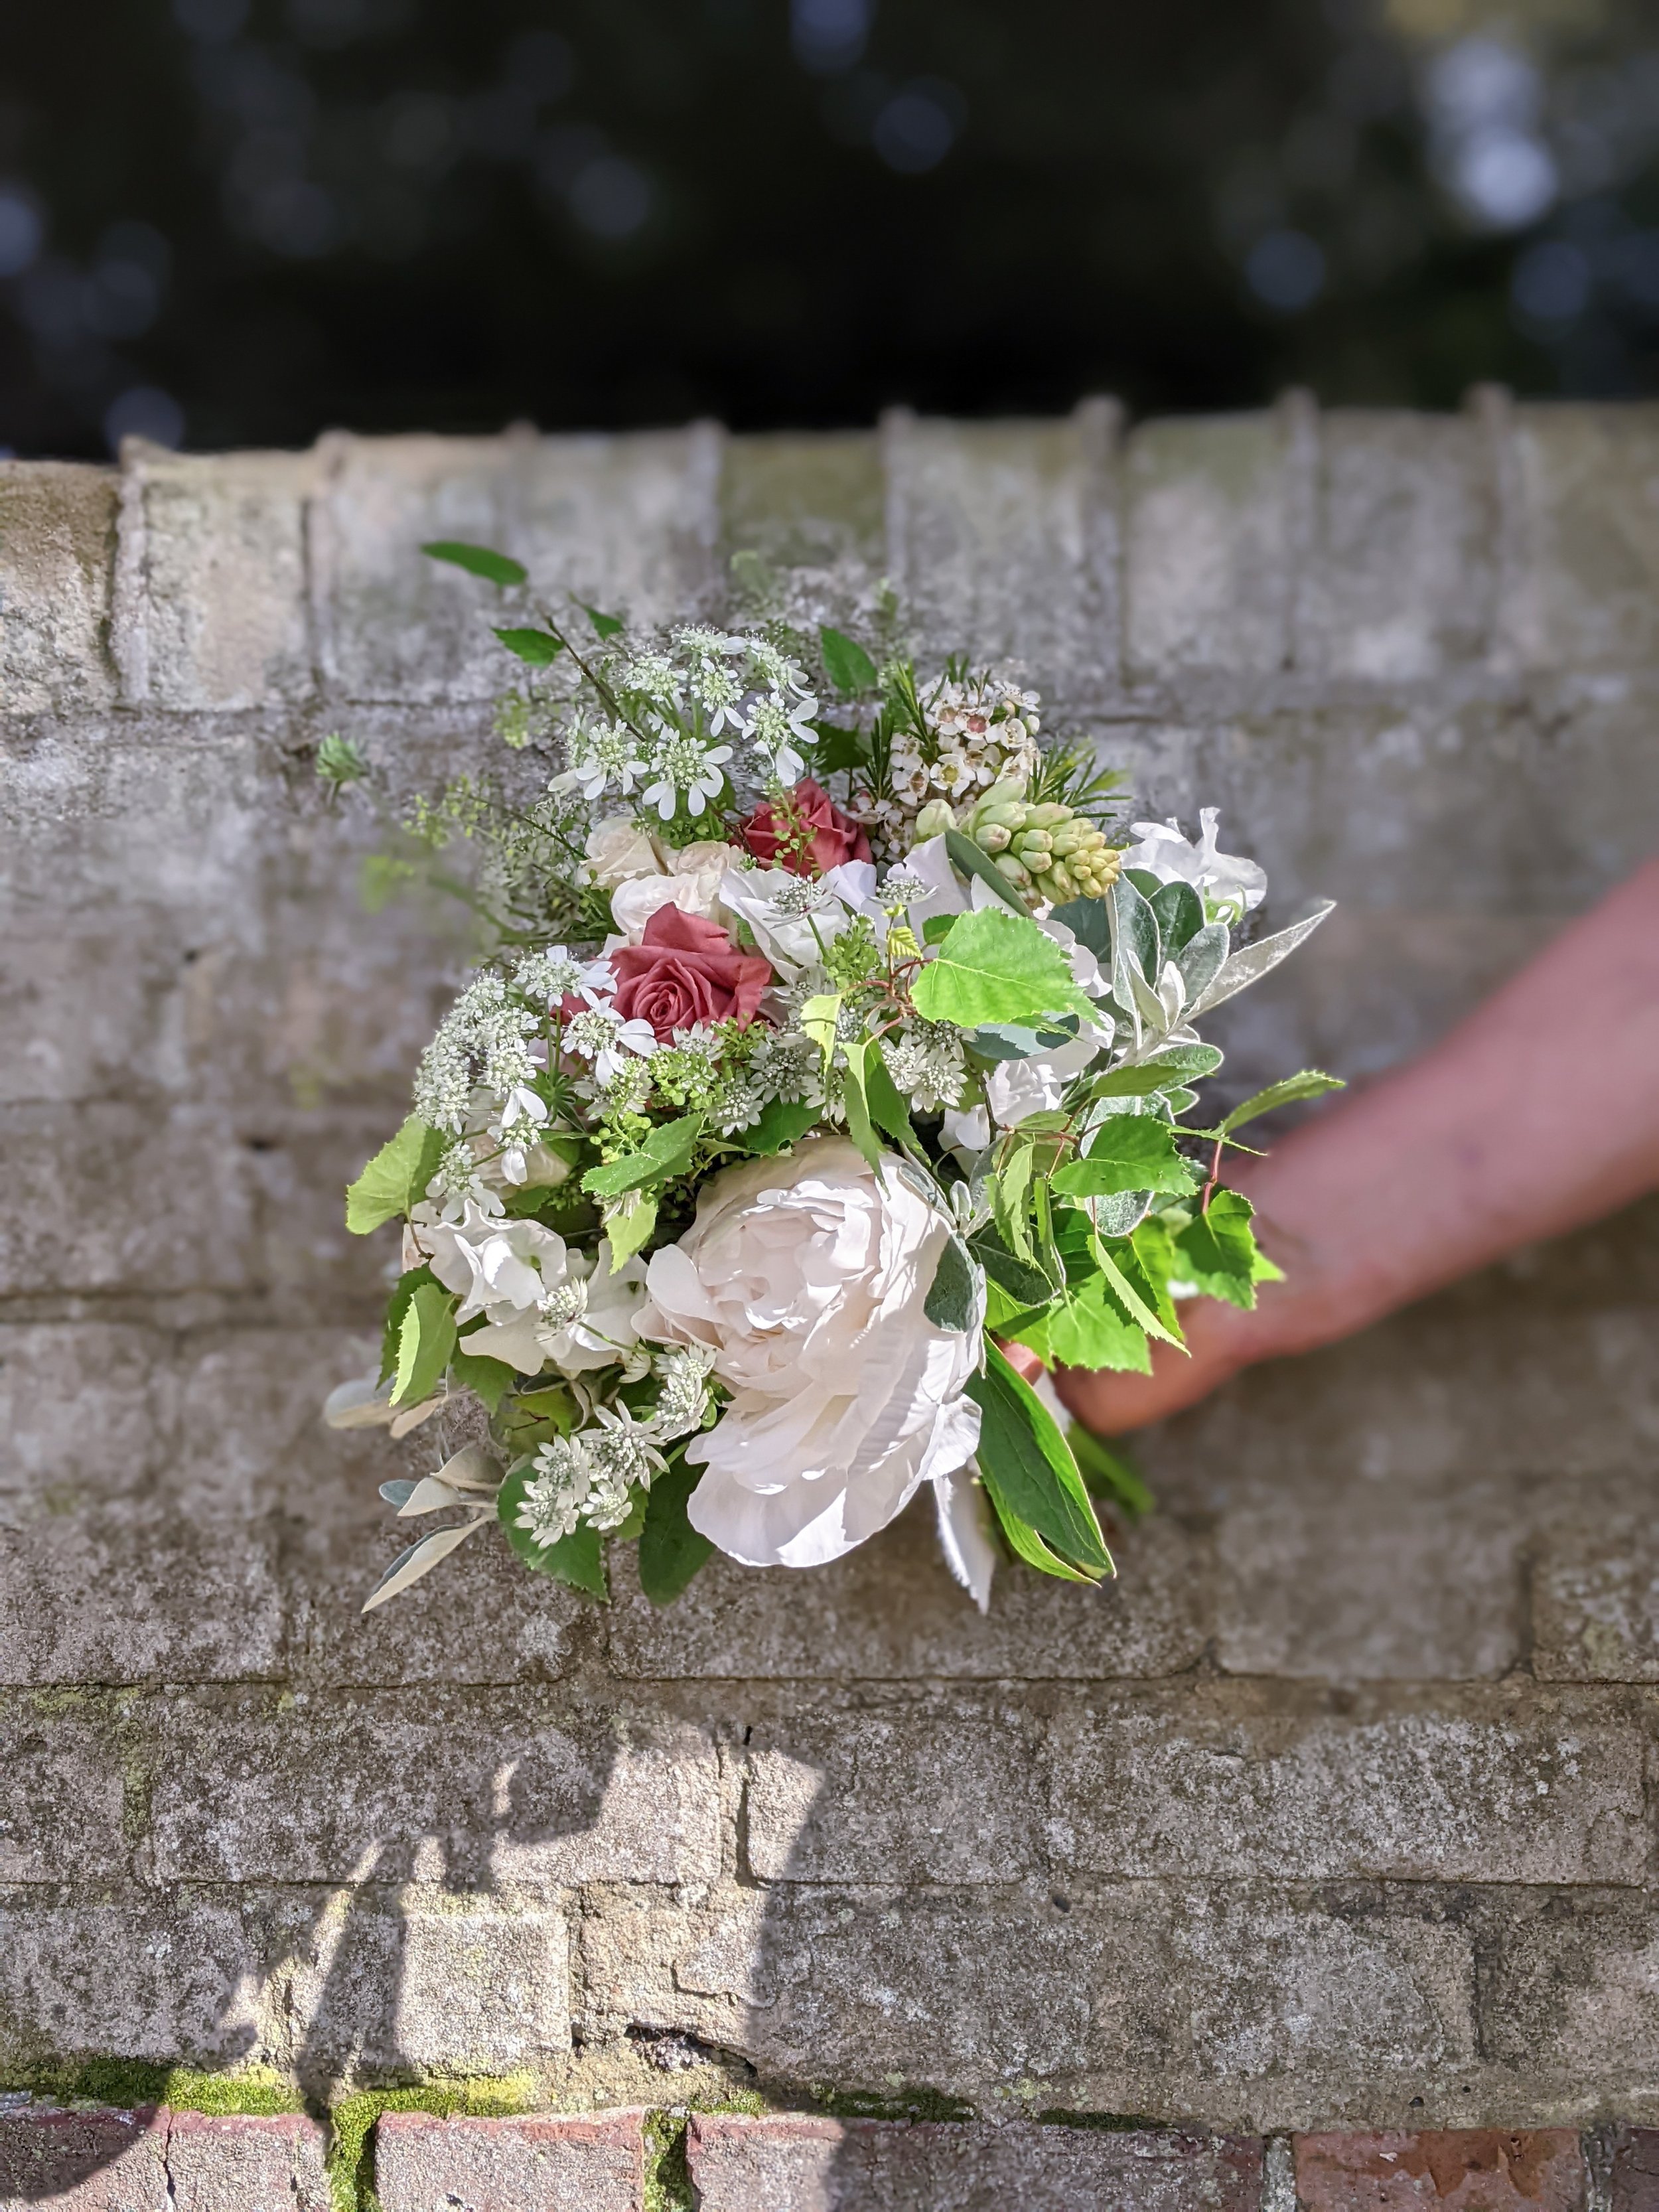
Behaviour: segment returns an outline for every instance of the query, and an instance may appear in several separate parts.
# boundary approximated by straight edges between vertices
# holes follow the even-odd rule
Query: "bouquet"
[[[433,1471],[381,1486],[400,1517],[447,1516],[392,1565],[368,1601],[382,1604],[491,1522],[526,1565],[604,1598],[608,1542],[635,1538],[645,1594],[671,1602],[715,1547],[747,1565],[817,1566],[866,1541],[931,1484],[946,1559],[983,1609],[999,1559],[1085,1583],[1113,1572],[1097,1507],[1133,1480],[1059,1411],[1037,1364],[1147,1370],[1152,1340],[1179,1346],[1182,1303],[1205,1296],[1249,1307],[1275,1269],[1255,1246],[1249,1203],[1221,1180],[1228,1151],[1253,1117],[1331,1087],[1322,1073],[1292,1075],[1206,1125],[1198,1089],[1222,1064],[1198,1021],[1279,963],[1329,908],[1266,938],[1249,933],[1267,881],[1259,866],[1218,851],[1214,809],[1193,842],[1172,822],[1115,826],[1115,783],[1085,745],[1052,742],[1017,676],[957,660],[924,673],[902,647],[891,594],[878,595],[860,634],[781,618],[641,634],[593,608],[532,611],[520,565],[486,549],[449,542],[423,549],[526,602],[495,634],[524,672],[497,712],[502,773],[459,779],[405,818],[409,841],[428,854],[467,842],[480,857],[462,890],[484,922],[485,953],[423,1054],[410,1116],[347,1193],[350,1231],[401,1225],[379,1371],[332,1394],[328,1420],[440,1437]],[[368,775],[354,746],[329,738],[318,769],[337,787]]]

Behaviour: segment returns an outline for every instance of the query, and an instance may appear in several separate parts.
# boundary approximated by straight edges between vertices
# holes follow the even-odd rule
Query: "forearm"
[[[1561,1233],[1659,1185],[1659,863],[1652,863],[1570,930],[1425,1057],[1328,1109],[1259,1161],[1234,1156],[1224,1173],[1256,1205],[1261,1240],[1289,1279],[1263,1291],[1256,1312],[1191,1308],[1195,1358],[1186,1376],[1175,1354],[1150,1383],[1077,1376],[1066,1391],[1084,1417],[1120,1425],[1170,1410],[1243,1364],[1333,1340],[1524,1243]]]

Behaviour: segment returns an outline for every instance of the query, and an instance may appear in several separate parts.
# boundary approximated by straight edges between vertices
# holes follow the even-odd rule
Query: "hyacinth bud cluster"
[[[1121,856],[1099,828],[1067,805],[1058,802],[1030,803],[1026,798],[1024,777],[998,781],[953,824],[979,847],[1015,887],[1058,904],[1075,897],[1103,896],[1117,876]],[[920,833],[948,826],[943,820],[932,821],[932,807],[916,824]]]

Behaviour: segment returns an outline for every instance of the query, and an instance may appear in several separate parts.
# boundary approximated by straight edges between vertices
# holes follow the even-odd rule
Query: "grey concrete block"
[[[167,2203],[179,2212],[331,2212],[332,2198],[326,2171],[324,2130],[317,2122],[298,2113],[275,2116],[211,2115],[176,2110],[167,2114],[166,2157]]]
[[[1115,465],[1118,417],[1109,403],[1091,403],[1066,422],[971,425],[896,416],[887,423],[884,444],[888,486],[888,553],[890,572],[926,659],[934,663],[966,650],[988,661],[1018,660],[1051,702],[1074,702],[1116,675],[1118,657],[1109,517],[1109,472]]]
[[[307,696],[313,685],[307,599],[305,502],[318,475],[311,455],[249,453],[213,457],[179,455],[134,439],[124,446],[118,549],[111,638],[125,703],[185,710],[247,708]]]
[[[120,1875],[129,1855],[123,1825],[123,1774],[112,1713],[94,1698],[22,1696],[0,1700],[0,1883],[57,1883],[94,1867],[106,1877]]]
[[[928,1706],[896,1705],[882,1712],[805,1714],[755,1729],[749,1747],[746,1840],[750,1867],[763,1881],[828,1881],[1006,1882],[1030,1870],[1042,1854],[1036,1731],[1015,1713],[988,1715],[942,1700]]]
[[[1405,1702],[1395,1692],[1347,1716],[1198,1686],[1190,1694],[1129,1698],[1057,1717],[1049,1738],[1050,1844],[1057,1865],[1105,1875],[1221,1879],[1269,1875],[1291,1880],[1372,1877],[1431,1881],[1642,1883],[1648,1857],[1643,1790],[1644,1731],[1638,1721],[1503,1695]]]
[[[1126,446],[1124,546],[1127,672],[1133,680],[1168,680],[1194,671],[1218,670],[1245,678],[1270,675],[1290,665],[1297,560],[1290,426],[1282,414],[1142,423],[1131,433]]]
[[[1480,2000],[1483,2049],[1524,2086],[1533,2106],[1553,2096],[1581,2111],[1589,2105],[1651,2123],[1659,2114],[1652,2079],[1659,2065],[1659,1929],[1647,1900],[1612,1892],[1497,1900],[1483,1959]]]
[[[532,595],[568,610],[573,597],[647,623],[678,618],[711,583],[711,556],[717,537],[718,434],[695,428],[686,432],[544,439],[514,434],[496,441],[424,437],[325,441],[325,481],[313,507],[313,583],[320,664],[330,689],[346,699],[398,701],[486,700],[511,686],[516,667],[489,634],[489,624],[519,600],[421,556],[421,544],[441,538],[477,542],[520,558],[531,570]]]
[[[87,1499],[133,1495],[155,1480],[165,1463],[176,1408],[176,1382],[167,1341],[161,1332],[143,1326],[88,1321],[73,1323],[8,1322],[0,1329],[0,1520],[34,1505],[61,1512]],[[95,1463],[88,1451],[88,1437],[97,1438]]]
[[[1521,667],[1592,669],[1650,664],[1659,648],[1656,582],[1659,580],[1659,405],[1556,405],[1517,407],[1513,414],[1511,516],[1519,547],[1504,610],[1507,650]]]
[[[580,2117],[555,2116],[519,2118],[441,2118],[416,2113],[387,2113],[377,2124],[375,2148],[376,2190],[386,2212],[447,2212],[447,2208],[465,2204],[469,2212],[522,2212],[533,2203],[538,2212],[641,2212],[644,2183],[642,2114],[635,2109]]]
[[[117,490],[112,471],[73,464],[0,462],[0,714],[42,714],[57,708],[102,706],[114,696],[114,677],[104,645],[114,550]]]
[[[608,1727],[562,1718],[557,1707],[526,1690],[509,1698],[452,1690],[397,1696],[217,1692],[171,1699],[155,1711],[157,1773],[152,1800],[156,1875],[166,1879],[299,1881],[360,1881],[372,1863],[379,1879],[677,1881],[710,1878],[720,1867],[716,1764],[706,1731],[667,1722]]]
[[[1551,1530],[1542,1538],[1531,1574],[1534,1672],[1544,1680],[1659,1682],[1659,1553],[1644,1526]]]
[[[794,2116],[749,2118],[694,2113],[688,2138],[688,2166],[705,2212],[1000,2212],[1017,2203],[1033,2212],[1074,2212],[1080,2205],[1109,2205],[1132,2212],[1256,2212],[1261,2200],[1261,2145],[1255,2140],[1127,2130],[1119,2131],[1011,2122],[1000,2126],[829,2120]]]
[[[673,1607],[659,1613],[623,1582],[606,1624],[611,1664],[622,1675],[647,1678],[1085,1679],[1178,1674],[1197,1662],[1209,1632],[1212,1570],[1208,1545],[1163,1516],[1111,1540],[1120,1570],[1117,1581],[1090,1592],[1012,1566],[999,1573],[990,1615],[982,1618],[949,1574],[939,1552],[931,1499],[921,1498],[890,1529],[830,1567],[809,1572],[743,1569],[715,1555]]]
[[[66,2111],[34,2108],[0,2116],[0,2212],[23,2212],[45,2202],[61,2208],[61,2212],[154,2212],[170,2203],[166,2154],[167,2116],[153,2109]]]

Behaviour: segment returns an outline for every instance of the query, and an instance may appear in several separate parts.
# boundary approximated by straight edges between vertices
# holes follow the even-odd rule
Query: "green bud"
[[[1032,808],[1030,817],[1031,825],[1044,830],[1052,830],[1074,819],[1073,811],[1067,805],[1056,802],[1048,802]]]
[[[1006,853],[997,856],[993,864],[1016,888],[1025,889],[1030,886],[1031,878],[1029,872],[1012,854]]]
[[[994,855],[1006,849],[1011,842],[1011,831],[1000,823],[994,823],[981,826],[975,832],[975,841],[983,851]]]

